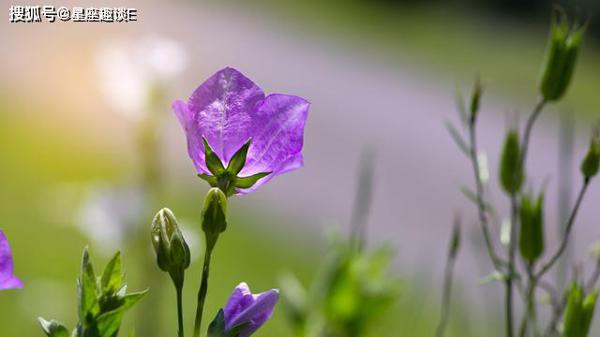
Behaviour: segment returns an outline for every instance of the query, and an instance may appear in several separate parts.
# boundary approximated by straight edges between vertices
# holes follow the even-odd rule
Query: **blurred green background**
[[[442,1],[290,0],[167,2],[137,0],[126,4],[140,10],[140,22],[125,25],[9,24],[5,19],[0,34],[6,46],[0,53],[2,76],[0,89],[0,225],[11,241],[17,273],[26,284],[23,290],[0,292],[0,331],[3,336],[42,336],[35,317],[55,318],[73,327],[76,319],[75,280],[83,247],[89,245],[97,270],[106,262],[112,248],[122,250],[131,290],[151,287],[150,293],[127,318],[121,335],[133,330],[142,337],[173,335],[175,330],[174,297],[166,275],[156,272],[147,229],[154,213],[161,206],[169,206],[185,224],[197,255],[202,250],[199,228],[200,206],[206,187],[195,175],[185,152],[183,137],[168,107],[174,98],[184,98],[221,63],[236,61],[263,76],[254,80],[269,83],[267,87],[305,96],[314,103],[307,131],[307,171],[275,179],[271,184],[281,184],[281,190],[270,190],[231,200],[231,224],[215,251],[206,316],[211,318],[236,284],[245,280],[256,292],[276,287],[279,274],[291,270],[308,284],[325,252],[328,232],[346,229],[343,212],[350,213],[350,198],[331,199],[333,216],[325,205],[313,213],[302,201],[326,188],[321,184],[301,185],[332,170],[326,160],[352,167],[356,162],[347,163],[310,141],[310,136],[329,126],[318,123],[331,110],[345,110],[348,100],[327,101],[310,94],[317,91],[324,96],[344,88],[319,87],[310,73],[283,76],[268,57],[293,44],[295,50],[310,46],[299,58],[276,61],[290,66],[314,62],[318,50],[334,48],[343,67],[353,68],[347,53],[360,53],[358,63],[367,61],[393,75],[400,69],[443,88],[451,97],[454,82],[467,83],[476,74],[483,74],[504,110],[514,102],[529,102],[535,94],[535,84],[545,42],[552,3],[548,1]],[[394,270],[404,281],[401,299],[375,329],[373,335],[432,336],[438,318],[440,273],[448,230],[441,229],[428,239],[434,247],[423,260],[399,261]],[[574,83],[564,105],[586,123],[600,114],[600,35],[597,20],[591,26]],[[130,225],[123,229],[91,230],[82,209],[90,207],[89,193],[100,186],[117,189],[141,188],[145,203]],[[470,289],[488,270],[476,267],[458,278],[472,280],[457,285],[449,336],[494,336],[499,323],[493,301],[474,304]],[[156,62],[181,64],[181,69],[158,69],[153,63],[146,68],[169,75],[148,75],[144,64],[150,55],[126,50],[149,36],[159,34],[179,43],[176,49],[168,42]],[[201,269],[197,259],[187,274],[185,302],[187,323],[190,327]],[[564,8],[590,18],[600,10],[597,1],[563,2]],[[257,336],[290,336],[281,311]],[[417,233],[430,230],[401,220],[392,216],[393,226],[410,227]],[[445,115],[451,115],[453,107],[446,97],[424,96],[446,107]],[[401,242],[405,236],[398,227],[398,233],[380,232]],[[402,186],[414,200],[418,186]],[[144,319],[158,329],[143,332]],[[378,90],[366,93],[367,99],[378,100]],[[104,248],[114,231],[120,239]],[[421,117],[441,125],[437,115]],[[354,180],[349,179],[344,188],[353,192]],[[286,208],[272,200],[278,194],[279,202],[292,204]],[[335,132],[321,132],[334,141]],[[457,199],[461,196],[450,190],[445,192]],[[91,224],[101,226],[102,216]],[[453,180],[449,184],[458,188],[459,181]],[[230,40],[220,40],[223,32]],[[265,40],[265,47],[254,43]]]

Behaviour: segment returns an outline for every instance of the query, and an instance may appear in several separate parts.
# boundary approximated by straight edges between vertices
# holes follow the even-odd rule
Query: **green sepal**
[[[89,255],[87,247],[84,249],[81,266],[81,273],[78,282],[78,294],[79,314],[79,318],[84,327],[99,313],[98,293],[99,294],[97,281]]]
[[[225,328],[224,312],[223,309],[219,309],[218,313],[214,319],[209,325],[207,333],[207,337],[223,337]]]
[[[252,141],[252,138],[249,138],[239,150],[234,154],[229,162],[226,170],[231,174],[235,176],[242,170],[246,162],[247,156],[248,151]]]
[[[501,155],[500,162],[500,170],[499,178],[501,185],[507,194],[514,195],[519,191],[522,185],[524,178],[519,137],[517,130],[509,130],[506,136]]]
[[[207,182],[208,182],[211,187],[217,187],[218,185],[218,179],[214,176],[202,173],[200,174],[197,175],[197,176]]]
[[[239,337],[239,336],[244,329],[251,323],[248,322],[237,325],[227,332],[225,333],[223,337]]]
[[[123,282],[123,278],[121,262],[121,255],[118,251],[114,256],[108,263],[104,269],[101,279],[101,284],[102,292],[105,293],[112,294],[116,293]]]
[[[210,146],[206,138],[202,137],[203,142],[204,146],[205,162],[208,170],[216,176],[220,176],[226,170],[221,160],[218,156],[213,150]]]
[[[544,223],[543,210],[544,198],[543,193],[539,195],[535,203],[530,196],[526,194],[522,196],[520,211],[520,218],[521,222],[519,240],[519,245],[520,253],[523,259],[531,263],[540,258],[544,250]]]
[[[46,336],[51,337],[69,337],[70,334],[66,327],[60,322],[54,320],[48,321],[41,317],[39,317],[38,320],[40,325]]]
[[[235,183],[235,187],[238,188],[245,189],[250,188],[255,184],[261,179],[267,176],[273,172],[262,172],[246,177],[241,177],[236,179]]]

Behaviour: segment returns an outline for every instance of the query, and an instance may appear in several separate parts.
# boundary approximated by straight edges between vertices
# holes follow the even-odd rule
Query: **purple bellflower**
[[[234,68],[224,68],[210,77],[195,90],[187,103],[180,100],[175,101],[172,106],[186,134],[189,154],[201,178],[208,181],[213,187],[220,187],[228,196],[236,193],[245,194],[253,191],[276,176],[297,169],[303,165],[302,149],[304,128],[310,104],[305,99],[295,96],[280,94],[265,95],[261,88]]]
[[[0,231],[0,290],[9,289],[22,288],[23,284],[17,277],[13,275],[13,265],[12,254],[9,245],[8,241],[1,229]]]
[[[247,284],[242,282],[234,289],[228,301],[223,309],[225,325],[225,333],[238,326],[244,325],[238,337],[247,337],[254,333],[259,328],[271,317],[274,307],[278,301],[279,293],[278,289],[273,289],[257,294],[252,294]]]

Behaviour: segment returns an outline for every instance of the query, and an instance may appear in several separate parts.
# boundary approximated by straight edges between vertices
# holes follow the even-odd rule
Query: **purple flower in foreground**
[[[301,167],[303,163],[302,150],[304,128],[310,104],[301,97],[281,94],[271,94],[267,96],[255,83],[233,68],[226,68],[217,72],[203,83],[195,90],[187,103],[179,100],[173,103],[173,108],[186,134],[189,154],[200,176],[214,186],[223,187],[219,185],[225,180],[231,183],[231,190],[243,194],[253,191],[274,177]],[[210,163],[212,152],[220,159],[218,163]],[[226,180],[219,176],[220,173],[227,174]],[[240,161],[231,165],[236,159],[237,152]],[[207,144],[203,144],[204,138]]]
[[[271,316],[274,308],[278,300],[279,294],[278,289],[273,289],[257,294],[252,294],[247,284],[242,282],[235,288],[223,310],[224,314],[225,328],[225,333],[238,326],[245,325],[241,331],[238,337],[248,337],[264,324]]]
[[[12,254],[9,246],[8,241],[1,229],[0,231],[0,290],[7,289],[22,288],[22,283],[17,277],[13,275],[13,265]]]

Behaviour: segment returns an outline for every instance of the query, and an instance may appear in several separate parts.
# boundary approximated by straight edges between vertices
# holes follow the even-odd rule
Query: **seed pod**
[[[523,195],[521,203],[520,214],[521,225],[520,227],[519,246],[521,255],[523,259],[529,262],[535,262],[542,254],[544,250],[544,226],[543,209],[544,197],[542,193],[535,202],[527,195]]]
[[[522,164],[520,143],[518,133],[516,130],[510,130],[507,134],[504,143],[500,161],[499,177],[501,185],[508,195],[515,195],[520,189],[522,185],[524,176]]]
[[[582,337],[582,308],[584,297],[583,290],[581,286],[575,283],[569,291],[567,305],[564,316],[564,337]]]
[[[580,25],[576,27],[569,27],[569,23],[565,15],[560,15],[552,20],[550,36],[546,50],[545,59],[542,67],[539,85],[541,94],[546,101],[558,101],[566,93],[572,77],[582,41],[586,29],[586,25]]]

